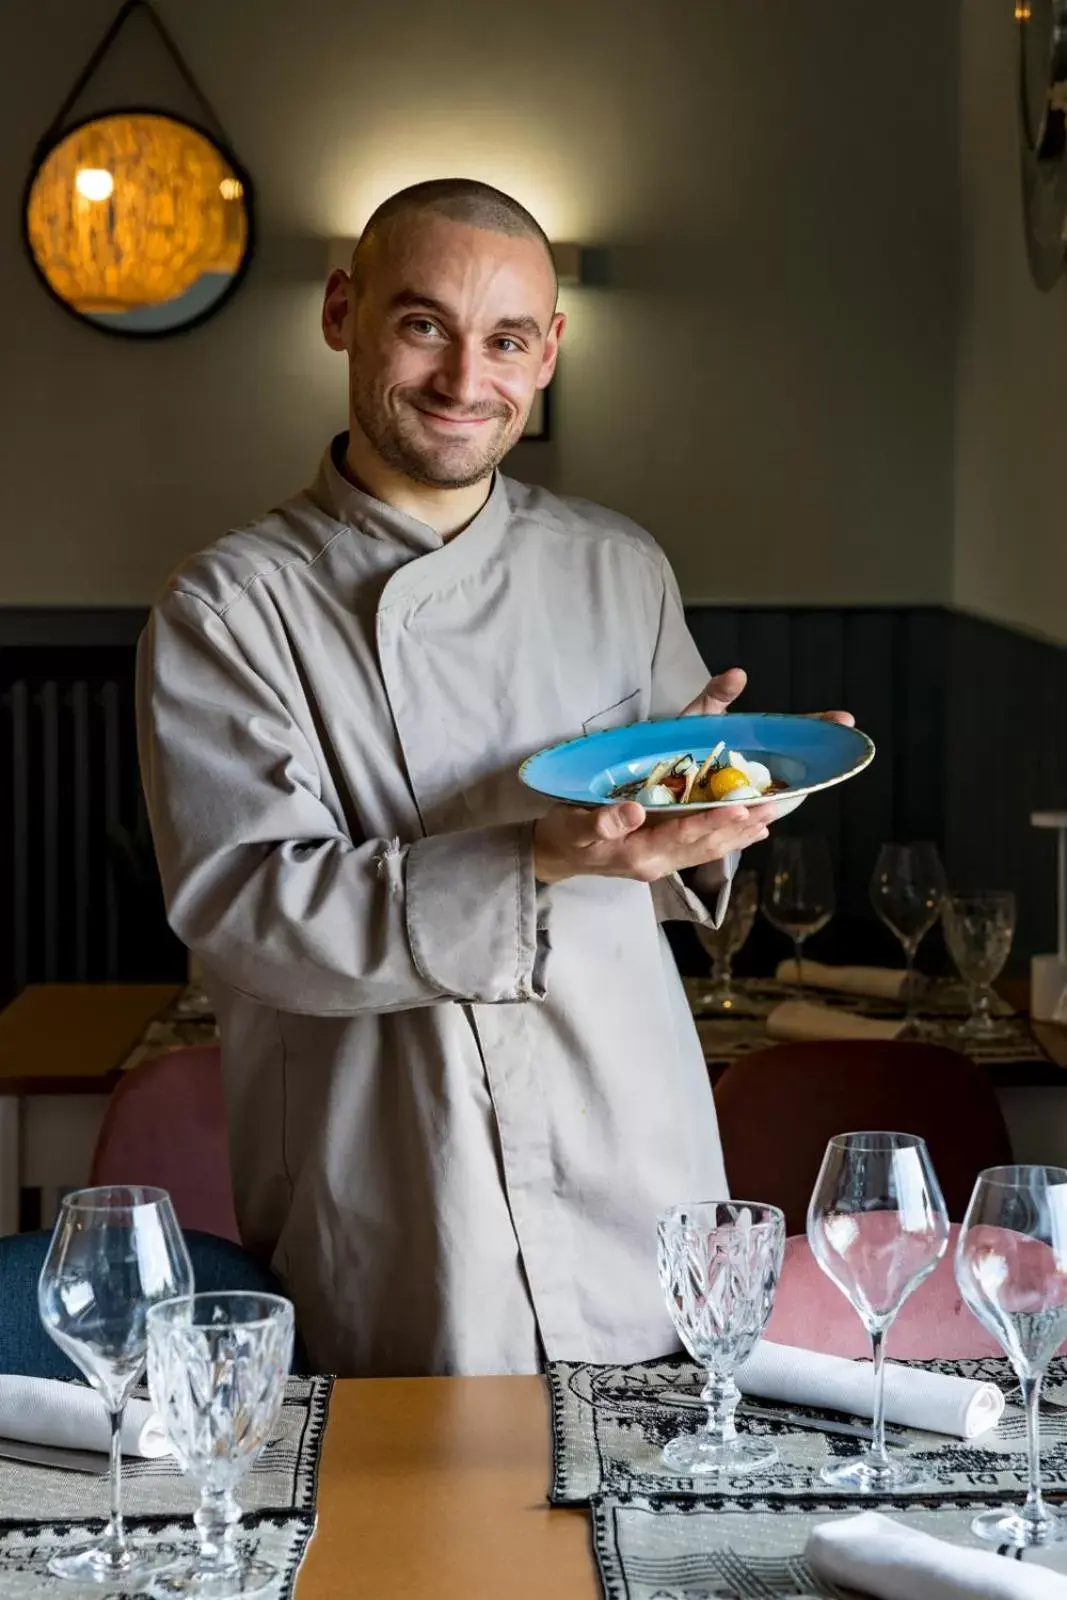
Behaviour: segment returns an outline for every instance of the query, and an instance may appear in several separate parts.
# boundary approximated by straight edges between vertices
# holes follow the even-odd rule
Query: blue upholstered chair
[[[47,1231],[0,1237],[0,1372],[55,1378],[83,1377],[43,1329],[37,1312],[37,1284],[52,1234]],[[184,1230],[198,1291],[243,1290],[262,1293],[282,1293],[273,1274],[240,1246],[228,1240],[193,1230]],[[298,1341],[292,1370],[299,1372],[308,1370]]]

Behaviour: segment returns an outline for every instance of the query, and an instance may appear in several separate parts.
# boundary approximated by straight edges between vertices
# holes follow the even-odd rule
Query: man
[[[723,710],[744,685],[741,672],[707,682],[666,561],[650,537],[618,515],[507,480],[495,472],[553,371],[563,327],[548,241],[532,217],[508,197],[479,183],[446,179],[394,195],[369,222],[351,268],[330,275],[322,314],[326,342],[350,362],[350,419],[309,490],[184,565],[155,609],[141,646],[139,710],[143,773],[171,923],[205,966],[220,1018],[237,1211],[245,1243],[269,1258],[290,1291],[315,1366],[349,1374],[534,1371],[542,1355],[607,1361],[653,1357],[674,1343],[655,1276],[655,1214],[670,1202],[726,1195],[712,1098],[695,1030],[658,920],[708,915],[676,874],[718,862],[765,836],[773,808],[732,808],[651,822],[634,803],[596,812],[539,803],[515,775],[529,752],[590,730],[690,710]]]

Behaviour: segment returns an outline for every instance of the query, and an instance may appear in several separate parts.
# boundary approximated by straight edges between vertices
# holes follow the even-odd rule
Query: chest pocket
[[[634,689],[630,693],[608,707],[583,720],[582,727],[584,735],[617,727],[628,725],[638,720],[640,689]]]

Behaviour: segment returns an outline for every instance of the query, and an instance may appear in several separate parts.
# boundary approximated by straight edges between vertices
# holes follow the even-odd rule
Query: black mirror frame
[[[154,105],[129,105],[110,110],[100,110],[69,125],[36,147],[22,195],[20,225],[23,244],[34,274],[53,301],[82,326],[108,336],[140,343],[181,336],[194,330],[218,314],[232,299],[247,275],[255,253],[257,240],[254,188],[250,175],[226,143],[216,134],[190,118]],[[34,183],[45,161],[73,132],[106,118],[139,115],[162,117],[191,130],[207,141],[225,160],[242,186],[247,235],[244,255],[229,284],[216,300],[187,321],[171,328],[136,330],[96,322],[74,308],[54,289],[36,258],[29,234],[29,204]]]

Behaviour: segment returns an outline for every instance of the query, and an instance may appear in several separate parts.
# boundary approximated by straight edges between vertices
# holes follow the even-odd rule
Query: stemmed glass
[[[113,1186],[74,1191],[63,1199],[37,1289],[39,1310],[44,1329],[81,1370],[108,1410],[111,1428],[109,1521],[98,1543],[51,1559],[48,1567],[56,1576],[123,1588],[156,1569],[162,1560],[159,1550],[127,1540],[121,1513],[121,1427],[126,1402],[146,1363],[146,1315],[154,1303],[193,1291],[193,1272],[185,1244],[167,1192],[157,1188]]]
[[[1018,1165],[987,1169],[979,1174],[957,1242],[954,1271],[961,1296],[980,1322],[1002,1345],[1016,1373],[1026,1406],[1030,1489],[1020,1511],[997,1508],[980,1514],[970,1525],[977,1536],[1001,1544],[1025,1546],[1050,1544],[1067,1536],[1067,1522],[1047,1508],[1040,1489],[1040,1389],[1049,1361],[1067,1337],[1067,1169]]]
[[[872,905],[878,916],[899,940],[903,948],[906,970],[904,987],[905,1007],[905,1033],[914,1035],[918,1030],[915,1012],[916,979],[914,965],[919,946],[940,915],[947,890],[945,871],[935,845],[928,842],[909,844],[885,844],[880,850],[871,880],[869,892]]]
[[[734,1421],[739,1395],[733,1375],[754,1349],[770,1313],[784,1254],[785,1222],[783,1213],[774,1206],[740,1201],[717,1201],[682,1205],[665,1212],[658,1223],[658,1266],[667,1306],[684,1348],[709,1374],[701,1396],[709,1408],[705,1431],[673,1438],[662,1451],[665,1464],[681,1476],[746,1472],[770,1466],[777,1458],[777,1451],[767,1438],[738,1437]]]
[[[888,1454],[885,1443],[884,1386],[884,1349],[886,1334],[903,1302],[932,1271],[947,1249],[949,1229],[946,1207],[924,1140],[913,1135],[891,1132],[857,1132],[837,1136],[829,1141],[807,1214],[807,1234],[814,1258],[855,1308],[871,1338],[873,1355],[873,1441],[870,1451],[823,1469],[822,1480],[835,1486],[863,1491],[903,1491],[924,1486],[929,1475]]]
[[[945,903],[943,919],[947,948],[968,989],[972,1015],[959,1029],[960,1037],[978,1040],[995,1037],[1004,1030],[992,1017],[991,1008],[996,999],[991,986],[1002,970],[1011,948],[1015,925],[1015,895],[1009,891],[986,891],[968,895],[951,895]]]
[[[737,1011],[740,997],[732,982],[732,958],[744,945],[750,934],[758,907],[759,894],[757,874],[750,868],[736,874],[732,882],[727,910],[721,925],[717,930],[709,924],[696,926],[698,939],[711,960],[712,966],[711,984],[700,991],[699,1002],[702,1009],[728,1012]]]
[[[260,1593],[280,1576],[268,1562],[243,1556],[236,1545],[241,1511],[233,1493],[236,1485],[249,1470],[278,1422],[292,1358],[294,1327],[293,1305],[283,1297],[245,1292],[198,1294],[154,1306],[148,1317],[148,1380],[153,1402],[181,1467],[200,1489],[201,1505],[193,1517],[200,1537],[199,1558],[193,1567],[172,1566],[151,1583],[153,1596],[197,1595],[217,1600]]]
[[[829,923],[835,908],[835,897],[832,865],[825,840],[818,837],[804,836],[783,837],[773,839],[763,892],[762,907],[765,916],[772,925],[789,936],[794,943],[798,988],[803,991],[802,951],[805,940]]]

